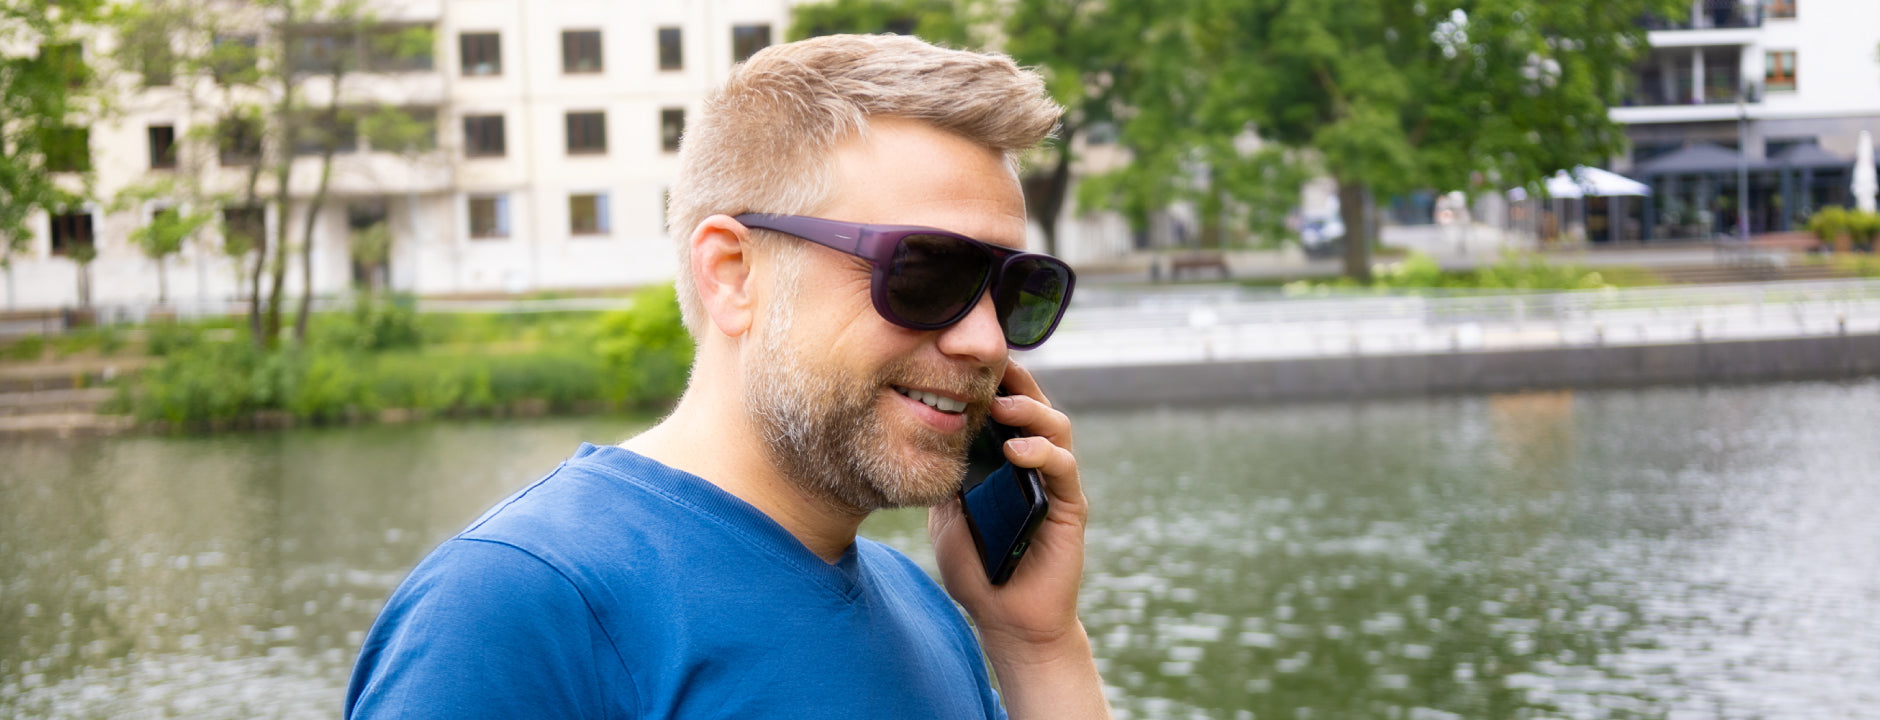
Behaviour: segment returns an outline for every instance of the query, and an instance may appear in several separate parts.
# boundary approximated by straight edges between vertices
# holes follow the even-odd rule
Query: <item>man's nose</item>
[[[957,323],[941,330],[938,342],[939,348],[945,355],[972,359],[983,365],[995,366],[1006,359],[1008,352],[1004,332],[998,320],[996,308],[991,293],[987,292],[981,296],[977,305]]]

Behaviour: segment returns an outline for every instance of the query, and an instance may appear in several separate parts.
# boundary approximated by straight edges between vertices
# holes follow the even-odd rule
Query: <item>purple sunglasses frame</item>
[[[1008,348],[1027,351],[1040,345],[1053,334],[1068,306],[1075,284],[1075,274],[1067,264],[1052,256],[1021,251],[977,240],[957,233],[930,227],[906,225],[870,225],[803,216],[768,213],[745,213],[732,218],[747,227],[780,232],[867,260],[873,267],[871,294],[874,307],[880,316],[897,325],[916,330],[937,330],[957,323],[971,312],[989,289],[995,291],[1001,278],[1013,263],[1025,260],[1040,260],[1063,270],[1065,279],[1063,299],[1042,335],[1032,343],[1014,343],[1006,336]],[[971,298],[956,315],[939,323],[920,323],[905,318],[892,311],[887,294],[887,284],[895,250],[905,237],[919,234],[957,239],[988,254],[992,261],[985,276],[980,278]],[[1004,317],[999,317],[1002,334],[1007,330]]]

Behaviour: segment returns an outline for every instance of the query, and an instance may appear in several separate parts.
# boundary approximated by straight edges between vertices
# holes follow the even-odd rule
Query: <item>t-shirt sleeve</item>
[[[628,683],[616,683],[603,695],[603,656],[615,656],[579,591],[559,572],[531,554],[507,544],[461,538],[449,541],[412,572],[390,599],[366,639],[348,689],[346,718],[584,718],[623,717],[634,692]]]

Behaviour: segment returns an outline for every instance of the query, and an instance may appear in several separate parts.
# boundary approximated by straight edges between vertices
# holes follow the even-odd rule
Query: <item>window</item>
[[[500,45],[500,34],[492,32],[486,33],[463,33],[460,37],[461,59],[461,73],[466,76],[501,76],[502,68]]]
[[[250,117],[227,117],[218,122],[218,154],[219,164],[223,166],[244,166],[254,163],[260,158],[262,147],[260,123],[258,119]]]
[[[468,115],[464,117],[465,149],[466,157],[503,157],[506,153],[504,115]]]
[[[144,87],[156,87],[172,85],[174,79],[174,72],[177,60],[173,49],[169,46],[167,38],[161,38],[136,49],[133,62]]]
[[[570,233],[574,235],[606,235],[610,230],[608,203],[608,196],[602,192],[593,194],[575,194],[570,196],[569,206],[570,220]]]
[[[1767,18],[1796,18],[1796,0],[1765,0],[1764,5],[1765,14]]]
[[[1797,86],[1796,61],[1796,51],[1770,51],[1765,54],[1765,75],[1764,86],[1766,91],[1794,91]]]
[[[771,30],[769,24],[754,24],[752,25],[737,25],[732,28],[733,62],[743,62],[756,53],[771,44]]]
[[[56,256],[70,256],[81,248],[90,249],[95,248],[92,215],[87,211],[53,214],[50,219],[51,253]]]
[[[53,172],[88,172],[91,168],[88,128],[64,126],[42,130],[41,141],[45,156],[46,170]]]
[[[572,154],[590,154],[605,153],[607,148],[605,126],[605,114],[601,112],[571,112],[566,115],[567,135],[567,153]]]
[[[321,27],[317,28],[302,28],[293,36],[290,48],[290,60],[292,69],[298,73],[332,74],[353,66],[354,36],[344,28]]]
[[[474,239],[483,239],[506,238],[509,234],[509,210],[506,195],[473,195],[469,197],[469,214],[470,236]]]
[[[85,82],[89,73],[84,63],[82,46],[77,43],[63,43],[38,47],[38,63],[48,66],[60,76],[64,78],[68,87],[75,88],[81,87]]]
[[[427,25],[380,25],[368,28],[360,39],[363,44],[364,67],[369,71],[390,73],[431,71],[434,67],[434,35]]]
[[[685,121],[685,112],[683,108],[666,108],[661,110],[661,137],[662,149],[666,152],[676,152],[679,148]]]
[[[564,31],[562,35],[564,72],[570,74],[593,73],[601,72],[603,68],[600,30],[588,30],[586,31]]]
[[[330,120],[325,109],[309,111],[297,118],[297,128],[293,150],[296,155],[324,155],[329,149],[335,153],[349,153],[359,151],[359,117],[356,111],[341,107],[337,117]]]
[[[683,59],[681,27],[660,27],[658,33],[659,70],[664,71],[678,71],[683,69]]]
[[[258,206],[246,205],[225,206],[222,211],[224,244],[226,249],[255,249],[265,246],[265,208]]]
[[[213,76],[218,83],[227,84],[251,82],[257,78],[257,53],[258,39],[253,35],[216,35],[213,41],[210,63]]]
[[[177,165],[177,154],[175,140],[175,129],[173,125],[152,125],[147,128],[150,169],[174,169]]]

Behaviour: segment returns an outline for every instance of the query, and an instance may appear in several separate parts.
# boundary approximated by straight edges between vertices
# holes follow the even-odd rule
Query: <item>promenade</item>
[[[1516,294],[1381,295],[1365,292],[1294,295],[1229,286],[1131,287],[1098,285],[1081,290],[1053,341],[1023,358],[1060,400],[1073,404],[1283,401],[1539,388],[1719,382],[1853,376],[1880,373],[1880,279],[1641,288]]]

